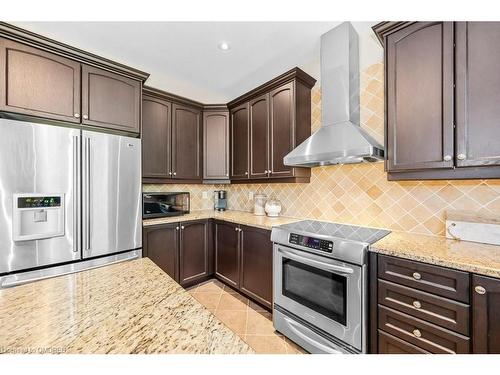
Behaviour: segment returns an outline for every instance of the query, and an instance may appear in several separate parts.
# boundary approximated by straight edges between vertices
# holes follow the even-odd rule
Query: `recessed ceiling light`
[[[230,47],[228,43],[223,41],[218,44],[218,48],[224,51],[226,51],[230,49]]]

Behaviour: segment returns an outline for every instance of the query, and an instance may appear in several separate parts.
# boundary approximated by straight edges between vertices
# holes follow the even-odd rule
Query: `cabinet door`
[[[271,235],[270,231],[258,228],[245,226],[241,226],[240,240],[241,250],[241,263],[240,290],[269,308],[272,306],[272,277],[273,247],[270,239]]]
[[[149,258],[165,272],[176,281],[179,281],[178,272],[178,223],[170,224],[145,227],[143,233],[143,245],[144,255]]]
[[[500,128],[499,124],[500,112],[500,74],[499,70],[500,62],[500,49],[496,46],[500,45],[500,22],[457,22],[456,27],[456,124],[457,143],[456,162],[458,167],[493,165],[500,165]]]
[[[171,166],[170,162],[171,126],[171,103],[144,95],[143,99],[142,122],[142,147],[143,163],[142,176],[148,178],[159,178],[163,179],[170,178]]]
[[[142,83],[138,81],[94,67],[82,65],[82,100],[83,124],[130,132],[136,133],[140,133],[140,114]]]
[[[0,110],[41,117],[78,123],[80,122],[80,63],[5,39],[0,38]]]
[[[198,220],[200,221],[181,222],[180,227],[181,231],[179,252],[180,256],[179,261],[179,283],[184,286],[191,285],[209,276],[209,225],[208,220]]]
[[[473,296],[472,301],[473,313],[473,353],[479,353],[500,354],[500,320],[498,317],[500,310],[500,280],[483,276],[473,275],[472,280],[473,284]]]
[[[172,107],[173,116],[172,117],[172,167],[173,179],[201,180],[202,176],[201,168],[202,144],[201,114],[200,110],[174,103]]]
[[[249,105],[250,135],[250,178],[268,178],[269,152],[269,93],[262,96],[251,101]]]
[[[231,179],[249,179],[249,116],[248,102],[231,110],[231,173]]]
[[[238,226],[234,224],[217,221],[215,223],[215,272],[217,276],[229,284],[237,288],[239,287],[239,271],[239,237]]]
[[[386,42],[386,71],[387,127],[386,131],[387,143],[387,168],[388,172],[403,170],[419,170],[433,168],[453,168],[453,146],[454,142],[453,111],[453,22],[418,22],[388,36]]]
[[[293,176],[293,169],[284,165],[283,159],[289,152],[293,150],[295,143],[295,102],[294,83],[290,82],[272,91],[269,96],[270,106],[270,177],[282,177]]]
[[[227,111],[219,112],[204,112],[203,117],[203,136],[204,142],[203,146],[204,158],[203,178],[219,180],[224,179],[229,179],[229,115]]]

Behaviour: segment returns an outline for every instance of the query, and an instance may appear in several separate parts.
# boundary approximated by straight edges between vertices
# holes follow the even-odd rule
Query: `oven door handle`
[[[288,258],[305,264],[314,267],[327,271],[335,272],[339,273],[348,274],[353,274],[354,270],[351,268],[340,266],[322,262],[301,256],[292,252],[278,248],[279,252]]]
[[[297,323],[290,319],[286,317],[283,318],[293,332],[302,339],[307,342],[311,345],[327,353],[332,354],[341,354],[342,352],[336,349],[321,343],[313,339],[306,334],[300,331],[299,328],[300,327]]]

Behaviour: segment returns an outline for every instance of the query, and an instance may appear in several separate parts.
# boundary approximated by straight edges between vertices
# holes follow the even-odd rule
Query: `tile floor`
[[[282,335],[274,331],[271,314],[263,308],[217,280],[209,280],[211,281],[193,287],[188,290],[190,294],[223,322],[227,326],[240,337],[259,354],[300,354],[305,353],[302,349]]]

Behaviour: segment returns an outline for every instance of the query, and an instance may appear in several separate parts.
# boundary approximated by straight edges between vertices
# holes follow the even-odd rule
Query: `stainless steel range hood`
[[[322,127],[292,151],[284,157],[284,164],[289,166],[308,167],[337,164],[368,162],[382,160],[384,156],[384,148],[360,127],[359,78],[359,55],[358,36],[351,23],[345,22],[321,36],[321,75],[322,97]]]

